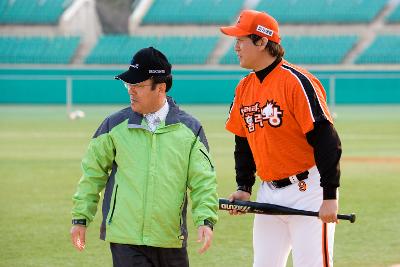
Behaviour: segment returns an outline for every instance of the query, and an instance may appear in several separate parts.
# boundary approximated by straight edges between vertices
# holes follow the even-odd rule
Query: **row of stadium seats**
[[[141,23],[146,24],[194,24],[201,25],[210,24],[208,25],[217,24],[227,24],[231,22],[233,18],[237,16],[243,6],[243,0],[167,0],[169,1],[161,0],[155,0]]]
[[[295,24],[299,23],[306,24],[329,23],[367,23],[372,21],[388,2],[387,0],[277,0],[259,1],[259,3],[254,9],[267,11],[276,18],[282,24]],[[144,17],[142,21],[143,25],[154,24],[176,24],[180,25],[189,24],[203,25],[230,24],[244,6],[245,0],[154,0],[149,10]],[[0,24],[56,24],[63,11],[70,5],[73,0],[0,0]],[[386,19],[390,23],[395,23],[400,22],[400,6]]]
[[[218,36],[210,37],[145,37],[121,35],[102,36],[99,41],[86,60],[86,64],[128,64],[133,52],[143,47],[152,46],[159,48],[165,53],[173,64],[206,64],[214,49],[218,40]],[[356,44],[359,39],[355,36],[287,36],[282,40],[282,44],[286,51],[285,57],[288,61],[299,64],[338,64],[342,63],[345,57]],[[396,48],[400,47],[400,35],[393,36],[387,35],[385,36],[378,36],[372,44],[356,61],[357,64],[374,64],[379,63],[396,64],[400,63],[400,51]],[[219,64],[231,64],[238,65],[238,60],[233,45],[224,56],[220,60]]]
[[[0,24],[57,24],[59,18],[63,12],[70,4],[73,0],[0,0]]]
[[[391,23],[400,23],[400,6],[399,4],[396,8],[390,15],[387,19],[388,22]]]
[[[175,64],[205,64],[208,57],[215,47],[219,37],[175,37],[171,36],[167,37],[144,37],[121,35],[110,35],[101,37],[93,50],[86,60],[86,63],[91,64],[127,64],[132,55],[133,51],[136,51],[144,47],[151,46],[162,48],[161,50],[165,51],[171,61]]]
[[[306,24],[329,23],[366,23],[372,21],[388,2],[387,0],[321,0],[269,0],[267,1],[261,1],[256,8],[258,10],[266,10],[282,24],[294,24],[301,23]]]
[[[122,35],[107,35],[101,37],[96,45],[85,59],[85,64],[128,64],[134,52],[144,47],[151,46],[157,47],[165,53],[173,64],[206,64],[213,52],[218,42],[218,36],[204,37],[145,37]],[[10,63],[49,64],[70,64],[79,44],[79,37],[0,37],[0,63],[6,64]],[[285,57],[288,61],[298,64],[341,64],[345,57],[356,44],[359,39],[355,36],[287,36],[282,40],[282,44],[285,49]],[[355,64],[400,64],[400,35],[383,35],[377,37],[373,43],[356,59]],[[239,64],[232,46],[220,60],[219,64]]]
[[[353,36],[326,36],[328,37],[304,36],[287,36],[282,41],[282,45],[285,49],[285,59],[291,62],[303,64],[340,64],[346,55],[357,42],[357,37]],[[230,51],[222,58],[221,63],[224,64],[238,64],[238,60],[233,47],[231,47]]]
[[[21,63],[38,64],[38,63],[45,64],[69,64],[71,61],[79,45],[80,37],[60,37],[60,36],[51,38],[47,37],[6,37],[2,36],[0,39],[0,63],[7,64]]]
[[[400,49],[399,51],[400,43],[400,36],[391,36],[385,35],[387,36],[378,36],[372,44],[372,45],[367,48],[361,56],[356,59],[357,64],[400,64]]]
[[[273,16],[282,24],[295,24],[299,23],[306,24],[329,23],[367,23],[372,21],[388,2],[388,0],[287,0],[270,0],[261,2],[254,8],[257,10],[264,10]],[[243,5],[244,0],[171,0],[167,1],[159,0],[155,0],[143,20],[142,24],[198,24],[202,25],[207,24],[228,24],[236,17]],[[393,15],[395,18],[389,17],[389,22],[395,22],[399,15]]]
[[[144,47],[149,46],[159,47],[166,53],[173,64],[205,64],[210,56],[218,41],[218,37],[157,37],[132,37],[124,35],[116,36],[103,36],[85,62],[91,64],[127,64],[132,52]],[[288,59],[294,62],[304,64],[340,64],[343,60],[345,56],[355,44],[358,39],[354,36],[342,36],[340,37],[286,37],[282,43],[287,50]],[[228,52],[219,63],[223,64],[238,64],[237,57],[232,46]]]

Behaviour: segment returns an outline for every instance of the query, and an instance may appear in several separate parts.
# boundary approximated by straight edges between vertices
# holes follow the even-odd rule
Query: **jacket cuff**
[[[237,190],[240,191],[238,190],[243,191],[249,193],[251,196],[252,192],[252,186],[246,185],[238,185]]]
[[[206,221],[205,219],[203,225],[208,226],[212,231],[214,229],[214,225],[210,220],[206,219]]]
[[[85,219],[72,219],[72,224],[74,225],[78,225],[87,226],[87,220]]]
[[[73,215],[72,220],[72,225],[82,225],[87,227],[92,222],[89,219],[84,216],[80,215],[79,216],[77,215]]]
[[[333,199],[337,199],[337,187],[323,187],[323,199],[326,200]]]

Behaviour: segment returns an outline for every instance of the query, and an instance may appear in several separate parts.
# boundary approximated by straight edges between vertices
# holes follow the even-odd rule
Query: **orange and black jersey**
[[[252,72],[241,81],[236,90],[235,97],[226,126],[227,129],[236,135],[235,159],[238,185],[244,185],[251,186],[254,182],[254,173],[255,169],[262,180],[267,181],[278,180],[304,171],[316,164],[321,174],[321,184],[324,188],[324,198],[335,198],[340,176],[339,163],[341,151],[339,138],[332,124],[332,120],[326,105],[326,97],[325,92],[320,82],[308,72],[283,60],[277,60],[267,68],[257,73]]]

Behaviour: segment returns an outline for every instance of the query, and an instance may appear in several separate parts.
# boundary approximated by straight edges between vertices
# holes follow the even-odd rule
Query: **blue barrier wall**
[[[66,76],[70,77],[72,82],[72,99],[74,104],[102,104],[127,103],[129,99],[126,91],[121,82],[113,79],[114,76],[124,71],[124,69],[40,69],[36,68],[28,69],[13,69],[0,69],[0,103],[15,104],[61,104],[66,102]],[[378,71],[311,71],[320,79],[326,90],[329,99],[330,92],[329,87],[334,76],[335,92],[335,103],[340,104],[346,104],[385,103],[389,104],[400,103],[400,71]],[[240,79],[248,73],[244,70],[174,70],[173,74],[174,78],[173,87],[169,93],[179,103],[185,104],[216,103],[230,103],[233,97],[235,86]]]

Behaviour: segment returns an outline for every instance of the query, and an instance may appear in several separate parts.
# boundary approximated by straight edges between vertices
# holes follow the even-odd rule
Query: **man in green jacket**
[[[114,266],[189,266],[186,248],[187,238],[186,215],[188,199],[187,188],[190,196],[193,221],[198,230],[198,242],[204,243],[198,252],[202,253],[210,247],[213,235],[212,229],[217,220],[218,199],[216,189],[216,177],[205,134],[201,125],[197,120],[179,108],[171,98],[165,95],[172,86],[171,66],[166,57],[153,47],[141,49],[135,54],[127,71],[115,77],[123,82],[130,97],[130,106],[106,118],[95,133],[82,162],[83,174],[73,199],[71,238],[74,246],[80,251],[84,249],[86,228],[94,218],[97,208],[101,191],[105,188],[102,210],[103,218],[99,236],[110,243]]]

